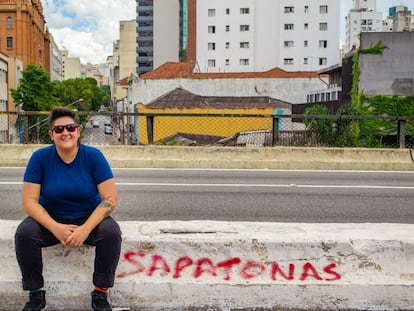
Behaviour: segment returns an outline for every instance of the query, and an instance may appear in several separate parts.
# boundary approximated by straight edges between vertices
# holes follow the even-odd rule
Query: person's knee
[[[23,240],[32,239],[34,235],[34,226],[33,222],[29,219],[26,219],[20,223],[17,228],[15,234],[15,240]]]
[[[99,226],[99,235],[103,237],[103,239],[108,240],[117,241],[117,240],[121,241],[121,231],[119,225],[112,219],[106,219],[106,220],[102,222]]]

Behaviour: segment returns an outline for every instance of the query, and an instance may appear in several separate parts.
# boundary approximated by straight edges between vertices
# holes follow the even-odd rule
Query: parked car
[[[110,125],[105,125],[104,128],[104,133],[107,134],[112,134],[113,132],[113,127]]]
[[[99,128],[99,120],[93,120],[92,123],[93,128]]]

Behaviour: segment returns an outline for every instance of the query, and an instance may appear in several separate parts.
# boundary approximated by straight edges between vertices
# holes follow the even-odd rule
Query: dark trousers
[[[53,234],[29,216],[18,225],[15,235],[15,248],[17,260],[22,274],[22,284],[24,290],[30,290],[42,288],[44,286],[42,253],[42,248],[52,246],[60,243]],[[115,220],[111,217],[107,217],[93,230],[83,244],[95,246],[95,255],[93,279],[93,284],[102,288],[112,287],[114,283],[116,269],[119,260],[121,248],[121,231],[119,226]],[[86,219],[75,221],[69,223],[81,225]]]

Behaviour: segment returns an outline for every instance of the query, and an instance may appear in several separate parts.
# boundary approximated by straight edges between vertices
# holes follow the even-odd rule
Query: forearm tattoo
[[[102,202],[98,205],[98,207],[106,209],[105,216],[106,217],[110,215],[115,208],[115,206],[112,201],[110,196],[103,198]]]

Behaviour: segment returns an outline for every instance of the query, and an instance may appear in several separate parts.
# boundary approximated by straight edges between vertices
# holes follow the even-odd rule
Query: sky
[[[69,51],[69,57],[79,57],[82,64],[90,63],[93,64],[105,63],[108,56],[113,55],[113,42],[119,39],[119,21],[124,20],[131,20],[136,18],[136,0],[102,0],[96,1],[74,0],[42,0],[42,2],[46,24],[55,41],[60,49],[65,49]],[[388,12],[388,8],[400,4],[404,4],[414,12],[414,4],[408,5],[413,0],[377,0],[377,11],[382,11],[384,19]],[[343,42],[345,27],[345,17],[352,6],[353,0],[340,0],[341,6],[341,36],[340,41]]]
[[[119,21],[124,20],[131,20],[136,18],[136,0],[102,0],[96,1],[74,0],[42,0],[43,9],[47,27],[59,48],[68,50],[70,57],[79,57],[82,64],[90,63],[93,64],[105,63],[108,56],[113,55],[113,42],[119,39]]]

